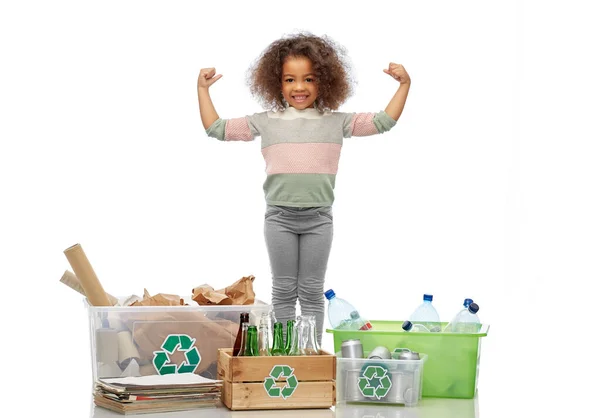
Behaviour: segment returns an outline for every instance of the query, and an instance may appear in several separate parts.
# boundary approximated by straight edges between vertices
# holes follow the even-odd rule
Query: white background
[[[492,327],[482,346],[479,405],[482,418],[577,409],[591,398],[598,356],[586,342],[597,330],[595,284],[599,277],[600,223],[597,46],[591,41],[598,36],[594,15],[580,2],[445,1],[441,2],[291,2],[23,1],[0,5],[1,64],[0,69],[0,267],[2,282],[2,379],[11,382],[8,398],[43,414],[58,411],[63,416],[85,416],[89,411],[91,377],[87,317],[80,296],[57,281],[69,266],[62,250],[81,242],[105,289],[113,295],[172,293],[189,296],[193,287],[207,283],[218,289],[252,273],[258,298],[270,302],[270,270],[263,238],[264,168],[259,143],[222,143],[206,136],[199,118],[195,85],[200,67],[214,67],[224,75],[210,90],[220,117],[239,117],[262,110],[243,83],[246,69],[270,42],[297,29],[328,35],[347,48],[358,84],[354,95],[340,111],[378,111],[384,109],[398,84],[381,70],[391,61],[404,64],[413,81],[404,113],[395,129],[381,136],[345,140],[340,164],[334,206],[335,231],[326,284],[372,319],[405,319],[429,291],[443,320],[449,320],[467,296],[480,304],[480,318]],[[36,382],[26,390],[16,389],[26,380]],[[332,346],[331,335],[325,334],[325,349]]]

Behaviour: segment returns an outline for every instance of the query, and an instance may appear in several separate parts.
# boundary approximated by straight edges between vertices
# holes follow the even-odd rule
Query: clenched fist
[[[200,72],[198,79],[198,89],[203,88],[208,88],[223,76],[221,74],[215,75],[215,68],[202,68]]]
[[[387,74],[394,78],[396,80],[400,82],[401,84],[410,83],[410,77],[403,66],[401,64],[397,64],[390,61],[389,68],[382,70]]]

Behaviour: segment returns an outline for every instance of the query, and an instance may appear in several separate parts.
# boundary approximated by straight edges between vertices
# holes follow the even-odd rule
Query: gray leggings
[[[272,303],[277,321],[282,322],[285,331],[287,320],[296,318],[296,301],[299,300],[302,315],[315,315],[316,319],[318,344],[321,344],[324,318],[324,280],[333,237],[333,219],[331,206],[323,207],[301,208],[268,205],[265,216],[265,238],[270,260],[273,284],[272,289]]]

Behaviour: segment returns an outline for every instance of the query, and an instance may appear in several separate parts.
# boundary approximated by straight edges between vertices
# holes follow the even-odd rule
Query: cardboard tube
[[[108,297],[97,277],[82,248],[80,244],[75,244],[74,246],[67,248],[64,252],[75,274],[84,290],[85,294],[89,301],[94,306],[112,306]]]
[[[134,344],[131,332],[127,331],[122,331],[117,334],[118,336],[118,361],[122,368],[126,368],[129,363],[132,359],[136,359],[136,361],[139,361],[140,355],[135,345]]]
[[[79,280],[75,274],[68,270],[67,269],[59,281],[61,282],[84,296],[86,296],[85,292]],[[107,293],[107,296],[112,306],[118,305],[118,299],[115,297]]]
[[[113,378],[120,377],[121,373],[122,373],[121,369],[117,363],[98,363],[97,376],[99,378]]]
[[[96,329],[96,360],[100,363],[116,363],[119,359],[119,343],[117,330],[108,328],[102,328],[100,329]]]

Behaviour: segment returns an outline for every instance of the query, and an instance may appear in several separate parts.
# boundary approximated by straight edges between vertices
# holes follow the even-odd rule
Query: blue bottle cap
[[[423,300],[426,301],[432,301],[433,297],[433,295],[429,294],[424,294],[423,296]]]
[[[466,298],[464,301],[463,305],[464,307],[468,307],[472,302],[473,304],[473,300],[469,298]]]
[[[325,297],[329,300],[334,297],[335,297],[335,293],[331,288],[324,293]]]
[[[409,330],[412,329],[413,325],[411,321],[405,321],[402,326],[403,330],[407,331],[411,331]]]
[[[477,304],[473,302],[473,303],[470,304],[468,308],[469,312],[476,314],[478,312],[479,308],[478,304]]]

